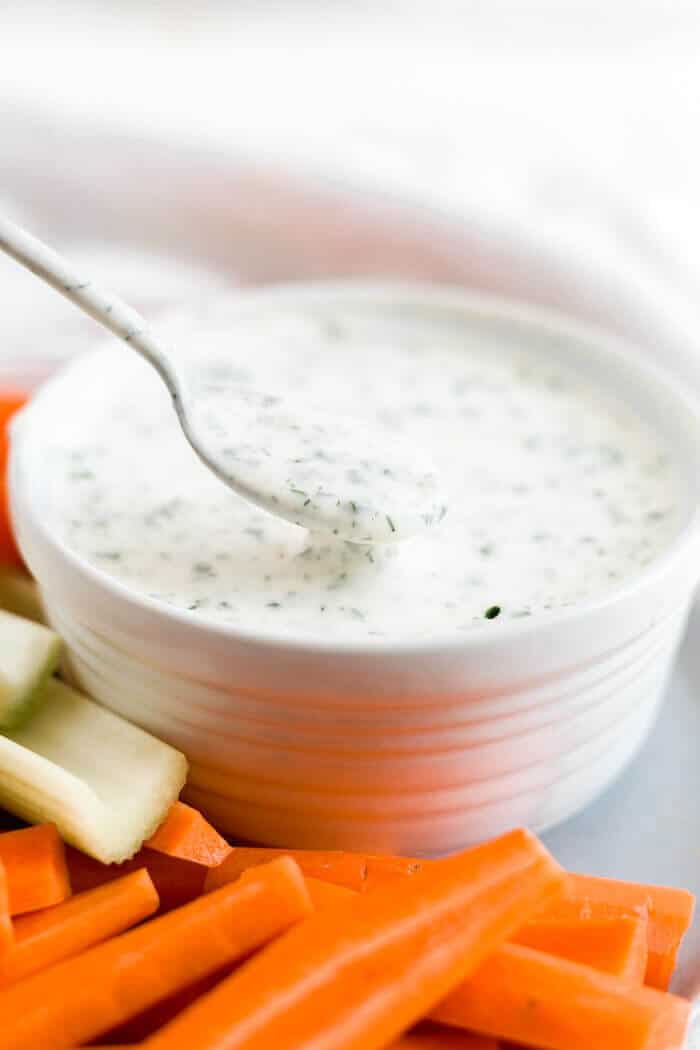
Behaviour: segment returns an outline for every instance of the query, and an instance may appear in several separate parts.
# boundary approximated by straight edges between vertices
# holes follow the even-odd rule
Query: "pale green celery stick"
[[[40,624],[47,624],[37,585],[29,575],[18,569],[3,567],[0,570],[0,608]]]
[[[64,840],[104,863],[121,862],[133,855],[161,823],[186,782],[187,762],[183,754],[55,679],[49,680],[34,715],[21,728],[0,736],[0,805],[29,823],[54,822]]]
[[[60,659],[62,644],[57,634],[44,626],[0,610],[0,731],[14,728],[30,717],[36,705],[40,700],[44,685],[57,666]]]

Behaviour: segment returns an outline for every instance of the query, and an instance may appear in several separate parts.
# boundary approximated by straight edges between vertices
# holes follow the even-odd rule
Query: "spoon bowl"
[[[445,516],[446,506],[440,497],[438,479],[426,457],[410,448],[408,444],[369,433],[366,421],[325,415],[311,407],[303,415],[283,397],[239,386],[219,377],[216,381],[196,379],[178,402],[181,407],[181,424],[192,447],[211,470],[226,484],[261,509],[312,531],[321,531],[357,544],[391,543],[401,541],[434,525]]]

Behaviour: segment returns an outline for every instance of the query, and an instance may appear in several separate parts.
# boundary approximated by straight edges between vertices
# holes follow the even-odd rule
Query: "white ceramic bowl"
[[[40,584],[49,617],[69,645],[68,669],[75,680],[105,704],[184,749],[192,763],[188,795],[224,829],[242,838],[278,844],[429,853],[450,850],[522,822],[540,831],[573,814],[607,786],[637,752],[652,725],[700,572],[700,410],[653,367],[641,363],[633,351],[596,332],[542,312],[449,290],[410,285],[320,284],[254,292],[239,301],[247,315],[291,304],[368,303],[390,310],[401,304],[449,314],[468,327],[496,328],[515,341],[527,340],[538,354],[563,355],[633,405],[672,444],[687,481],[684,529],[668,549],[633,580],[575,607],[419,644],[296,641],[202,621],[134,594],[66,549],[46,525],[47,480],[42,471],[42,450],[51,439],[49,407],[71,381],[71,368],[51,380],[14,425],[10,479],[13,516],[21,550]]]

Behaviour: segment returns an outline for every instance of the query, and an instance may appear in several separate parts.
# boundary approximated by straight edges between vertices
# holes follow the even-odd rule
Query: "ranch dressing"
[[[243,386],[275,391],[314,410],[362,418],[373,449],[400,438],[434,463],[445,492],[449,513],[429,530],[400,544],[347,543],[276,518],[240,499],[203,468],[178,429],[168,399],[146,365],[117,349],[101,351],[75,366],[72,380],[82,408],[63,423],[51,452],[51,522],[65,543],[91,564],[142,596],[188,611],[192,616],[289,637],[368,639],[426,638],[499,627],[501,622],[541,615],[604,593],[646,566],[667,546],[680,528],[682,483],[673,460],[655,432],[630,409],[554,356],[496,334],[447,323],[432,316],[341,305],[337,308],[269,313],[228,326],[220,319],[172,319],[180,344],[206,346],[212,376],[225,363],[228,378]]]
[[[200,450],[206,450],[206,462],[223,482],[267,512],[303,527],[358,544],[398,542],[427,529],[443,519],[447,509],[440,499],[438,479],[426,456],[406,441],[399,441],[380,431],[374,433],[363,420],[324,416],[316,409],[301,414],[287,398],[242,388],[235,380],[235,369],[222,363],[211,376],[197,365],[191,371],[197,379],[189,385],[188,429]]]

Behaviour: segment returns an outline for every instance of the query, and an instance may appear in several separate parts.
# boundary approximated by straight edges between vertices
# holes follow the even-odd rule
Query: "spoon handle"
[[[111,292],[100,288],[58,253],[31,234],[0,215],[0,250],[11,257],[66,297],[84,312],[122,339],[143,356],[158,371],[173,395],[178,395],[176,374],[167,354],[150,334],[146,321],[140,314]]]

